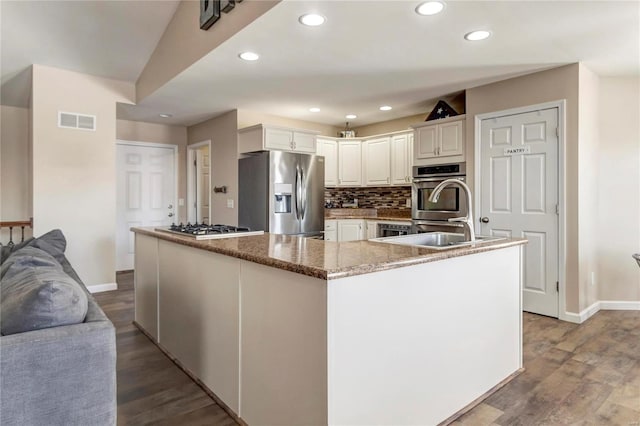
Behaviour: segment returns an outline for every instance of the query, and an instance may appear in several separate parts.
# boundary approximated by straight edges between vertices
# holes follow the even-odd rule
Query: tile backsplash
[[[325,206],[330,205],[336,208],[352,204],[356,198],[359,208],[392,208],[402,210],[411,210],[410,204],[407,206],[407,200],[411,198],[411,186],[404,187],[355,187],[325,188]]]

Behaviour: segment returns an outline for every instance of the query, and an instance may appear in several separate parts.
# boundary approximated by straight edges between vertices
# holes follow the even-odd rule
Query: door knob
[[[169,204],[168,209],[172,209],[173,207],[173,205],[171,204]]]
[[[168,216],[168,217],[172,217],[175,215],[173,213],[169,213]]]
[[[483,217],[479,220],[483,223],[489,223],[489,218],[487,217]]]

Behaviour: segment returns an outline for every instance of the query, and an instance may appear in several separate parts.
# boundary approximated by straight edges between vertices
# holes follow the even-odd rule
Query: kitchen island
[[[521,251],[525,240],[500,240],[444,250],[362,241],[340,243],[273,234],[203,241],[144,228],[135,228],[135,323],[199,382],[208,388],[227,409],[248,425],[311,425],[436,424],[443,422],[518,372],[522,366],[521,291]]]

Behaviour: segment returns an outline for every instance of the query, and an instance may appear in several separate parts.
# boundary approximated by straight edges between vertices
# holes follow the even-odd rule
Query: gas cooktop
[[[239,227],[228,225],[220,225],[222,224],[211,225],[203,223],[201,224],[194,224],[188,223],[185,225],[181,223],[177,225],[173,224],[169,227],[156,228],[156,230],[160,231],[173,233],[181,235],[190,236],[198,240],[202,240],[237,237],[256,235],[260,235],[264,234],[264,231],[252,231],[246,227]]]

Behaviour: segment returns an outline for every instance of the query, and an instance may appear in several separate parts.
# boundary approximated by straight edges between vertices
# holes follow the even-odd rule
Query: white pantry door
[[[175,196],[176,181],[175,170],[175,149],[171,146],[165,147],[126,144],[118,143],[116,152],[117,182],[117,201],[116,205],[117,223],[116,250],[116,270],[129,270],[134,268],[134,236],[130,228],[136,226],[168,226],[176,219]]]
[[[558,107],[536,111],[485,119],[481,120],[480,161],[480,234],[529,239],[524,249],[523,292],[523,310],[557,318],[559,314],[559,297],[557,286],[559,278],[558,165]]]

